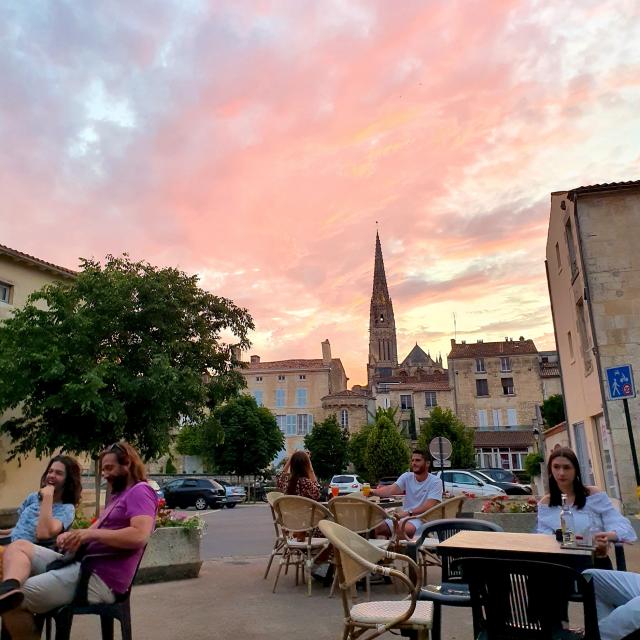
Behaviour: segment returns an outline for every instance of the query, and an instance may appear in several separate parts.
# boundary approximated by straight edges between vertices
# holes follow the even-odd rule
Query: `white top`
[[[422,482],[416,480],[414,472],[405,472],[397,479],[395,483],[404,493],[403,507],[405,511],[414,509],[430,498],[442,502],[442,480],[429,473]]]
[[[613,505],[605,492],[598,492],[587,496],[585,505],[581,510],[571,506],[571,510],[573,515],[576,533],[580,534],[588,531],[591,513],[599,531],[615,531],[620,542],[633,542],[637,540],[637,536],[629,520],[620,514]],[[537,518],[537,532],[552,534],[560,528],[560,517],[561,507],[539,504]]]

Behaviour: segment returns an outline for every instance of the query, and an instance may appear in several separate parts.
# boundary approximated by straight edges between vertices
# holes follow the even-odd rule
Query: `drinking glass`
[[[337,497],[339,493],[339,487],[335,486],[332,486],[331,489],[331,493],[333,497]]]
[[[370,484],[368,483],[364,483],[362,487],[362,492],[364,496],[368,498],[370,494],[371,490]]]

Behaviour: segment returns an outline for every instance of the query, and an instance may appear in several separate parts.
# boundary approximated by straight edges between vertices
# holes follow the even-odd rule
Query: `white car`
[[[341,474],[333,476],[330,482],[330,489],[337,486],[339,495],[344,495],[361,491],[364,481],[359,476],[351,474]]]
[[[442,474],[446,491],[456,496],[466,493],[472,493],[479,497],[483,497],[501,495],[506,495],[506,492],[501,488],[483,481],[480,477],[466,471],[458,470],[454,470],[450,471],[444,470]],[[440,472],[436,472],[435,475],[440,478]]]

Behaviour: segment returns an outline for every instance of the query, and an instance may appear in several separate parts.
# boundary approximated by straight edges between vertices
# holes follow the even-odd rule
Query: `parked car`
[[[337,486],[339,495],[344,495],[361,491],[364,481],[359,476],[351,474],[341,474],[333,476],[330,482],[330,488]]]
[[[216,482],[223,486],[226,492],[226,499],[227,497],[226,506],[228,508],[234,508],[237,504],[245,501],[247,497],[244,486],[235,485],[224,480],[220,479],[216,479]]]
[[[180,478],[169,482],[163,487],[166,504],[168,508],[187,508],[194,505],[199,511],[208,508],[221,508],[225,505],[227,501],[225,488],[216,482],[205,478]]]
[[[465,470],[448,469],[441,472],[434,472],[437,477],[441,476],[444,481],[445,491],[455,496],[461,495],[464,493],[472,493],[480,497],[500,495],[505,495],[505,491],[501,488],[487,482],[476,476],[470,472]]]
[[[502,482],[520,483],[518,476],[513,472],[511,470],[499,468],[479,468],[477,470],[497,481]]]
[[[157,481],[153,480],[148,480],[147,482],[155,492],[159,500],[164,498],[164,493]]]
[[[530,495],[532,491],[531,487],[520,483],[508,482],[503,482],[495,480],[481,471],[473,469],[467,471],[477,477],[487,482],[503,489],[507,495]]]
[[[377,488],[391,485],[395,483],[397,479],[397,477],[383,477],[378,480]]]

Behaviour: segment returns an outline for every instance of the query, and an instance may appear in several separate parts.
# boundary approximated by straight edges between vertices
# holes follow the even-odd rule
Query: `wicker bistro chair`
[[[278,491],[273,491],[266,494],[266,499],[270,507],[275,531],[275,540],[264,575],[264,579],[267,578],[274,559],[277,556],[282,556],[283,551],[286,541],[285,537],[282,533],[280,527],[277,522],[273,505],[276,499],[286,494]]]
[[[462,558],[452,563],[462,572],[469,589],[473,617],[474,635],[478,640],[552,640],[560,635],[562,617],[566,609],[566,603],[575,591],[580,594],[583,605],[585,636],[588,640],[600,640],[593,587],[591,579],[566,566],[537,561],[487,558]]]
[[[432,623],[432,602],[418,602],[419,585],[417,583],[418,566],[408,556],[391,552],[375,546],[358,534],[332,521],[324,520],[318,526],[334,547],[339,583],[341,590],[345,625],[342,640],[355,640],[367,633],[366,640],[372,640],[392,629],[417,631],[419,640],[427,640]],[[350,606],[350,592],[355,583],[371,572],[381,575],[395,578],[407,586],[410,592],[410,598],[398,601],[384,601],[364,602]],[[397,560],[408,564],[410,577],[400,570],[387,566],[381,566],[380,561],[392,561]]]
[[[273,504],[277,524],[285,537],[285,541],[273,589],[274,594],[282,568],[294,564],[296,572],[296,584],[298,584],[298,578],[300,570],[304,580],[306,574],[308,593],[310,597],[312,580],[311,571],[315,558],[330,545],[326,538],[313,536],[314,531],[322,519],[331,518],[331,513],[325,506],[311,499],[299,496],[289,495],[283,495],[275,500]]]
[[[327,504],[335,522],[360,535],[369,540],[371,544],[383,550],[387,550],[392,543],[395,536],[395,525],[392,534],[392,539],[376,539],[371,537],[376,527],[387,520],[389,516],[383,508],[367,499],[361,494],[351,494],[334,498]],[[365,580],[367,597],[370,597],[370,581],[368,573]],[[336,572],[330,592],[331,597],[338,582],[338,577]]]
[[[442,575],[440,585],[426,585],[421,590],[419,599],[430,601],[434,603],[432,635],[433,640],[440,640],[441,634],[441,606],[470,607],[471,603],[468,586],[463,578],[461,569],[456,567],[448,556],[443,556],[441,560]],[[425,538],[434,536],[439,544],[460,531],[466,530],[477,531],[489,531],[502,532],[503,528],[491,522],[473,519],[454,518],[450,519],[437,520],[427,524],[418,541],[418,548],[422,545]]]
[[[407,541],[404,537],[404,529],[406,522],[415,518],[410,516],[400,520],[397,525],[398,529],[398,547],[400,548],[409,546],[415,548],[416,552],[415,558],[421,570],[421,580],[422,584],[427,584],[427,570],[429,566],[441,566],[441,562],[439,557],[436,552],[438,541],[436,537],[429,536],[420,538],[422,541],[420,545],[415,545],[415,541]],[[457,496],[444,501],[418,516],[422,523],[427,523],[442,519],[453,519],[457,517],[461,510],[466,496]]]

